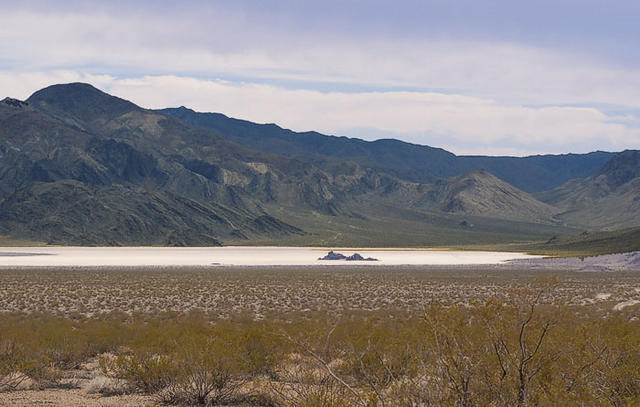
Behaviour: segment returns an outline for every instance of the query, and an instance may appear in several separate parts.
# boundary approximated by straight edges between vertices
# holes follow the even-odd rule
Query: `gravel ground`
[[[139,395],[125,395],[106,397],[96,394],[88,394],[78,389],[69,390],[63,389],[50,389],[48,390],[27,390],[3,393],[0,393],[0,406],[14,406],[18,407],[27,406],[49,406],[72,407],[127,407],[158,406],[151,397]]]

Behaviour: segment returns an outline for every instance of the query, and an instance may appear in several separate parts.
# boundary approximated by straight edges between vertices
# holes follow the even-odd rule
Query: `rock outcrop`
[[[361,254],[355,253],[350,256],[346,256],[342,254],[333,251],[329,251],[327,255],[318,259],[319,260],[336,260],[359,261],[377,261],[379,260],[371,257],[365,258],[360,255]]]

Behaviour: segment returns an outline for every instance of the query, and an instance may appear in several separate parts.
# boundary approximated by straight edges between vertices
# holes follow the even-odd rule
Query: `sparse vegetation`
[[[53,316],[2,316],[0,336],[3,346],[1,364],[4,380],[22,375],[40,384],[46,370],[65,370],[98,357],[103,376],[126,384],[124,392],[138,392],[153,395],[158,402],[183,405],[252,405],[301,406],[392,406],[558,405],[632,405],[640,402],[640,326],[626,315],[603,316],[539,303],[539,298],[511,305],[495,300],[469,307],[434,305],[419,313],[389,315],[385,312],[357,313],[282,321],[257,321],[245,319],[210,320],[201,314],[123,318],[120,314],[79,321]]]
[[[418,267],[402,267],[364,269],[355,267],[336,269],[279,268],[187,269],[55,269],[8,270],[0,271],[0,309],[6,312],[49,313],[78,319],[116,312],[154,314],[165,312],[182,313],[197,309],[214,317],[225,318],[242,313],[253,318],[280,318],[324,312],[336,314],[351,310],[363,311],[420,312],[435,301],[445,305],[470,304],[475,301],[484,302],[491,298],[510,301],[510,286],[528,284],[537,276],[558,276],[558,284],[553,300],[564,305],[601,308],[604,313],[620,302],[639,299],[640,276],[635,272],[600,273],[588,272],[525,270],[458,269],[424,270]],[[609,294],[604,300],[596,296],[603,293]]]
[[[404,269],[380,271],[354,269],[346,271],[294,270],[198,270],[188,271],[76,270],[2,271],[3,313],[0,317],[0,383],[3,393],[23,388],[78,387],[97,397],[125,394],[147,395],[151,403],[183,405],[333,406],[444,406],[585,405],[620,406],[640,403],[640,325],[636,319],[638,304],[614,310],[614,305],[637,297],[638,276],[633,273],[541,273],[548,276],[540,279],[527,272],[457,270],[443,272]],[[69,373],[85,369],[82,381]],[[216,298],[215,306],[205,299]]]
[[[545,242],[526,246],[519,246],[520,249],[539,254],[543,254],[557,256],[591,256],[616,253],[623,253],[635,251],[640,251],[640,227],[636,227],[613,231],[584,232],[577,236],[554,236]]]

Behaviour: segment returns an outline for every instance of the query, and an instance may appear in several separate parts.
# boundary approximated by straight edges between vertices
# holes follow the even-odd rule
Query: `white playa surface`
[[[515,259],[528,259],[541,257],[519,253],[475,251],[444,251],[421,249],[361,249],[278,247],[210,247],[188,248],[143,247],[0,247],[0,267],[93,267],[116,266],[141,267],[220,266],[316,266],[361,265],[381,266],[390,265],[485,265],[498,264]],[[348,256],[356,252],[365,257],[373,257],[380,261],[346,261],[342,260],[322,261],[317,259],[326,255],[329,250],[334,250]]]

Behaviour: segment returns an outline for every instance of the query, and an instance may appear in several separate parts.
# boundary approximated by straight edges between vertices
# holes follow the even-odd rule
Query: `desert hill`
[[[577,224],[587,224],[594,228],[600,228],[615,229],[637,225],[640,218],[640,150],[627,150],[616,155],[601,168],[589,176],[582,179],[573,180],[555,189],[536,195],[539,199],[560,209],[559,217],[566,222]]]
[[[473,215],[515,220],[527,219],[542,222],[549,222],[556,210],[555,208],[539,201],[529,194],[516,188],[484,170],[477,169],[445,181],[436,183],[434,188],[427,196],[428,200],[423,201],[425,205],[437,208],[444,212],[455,214]]]
[[[0,236],[59,244],[123,245],[310,244],[429,245],[543,239],[555,234],[570,234],[599,225],[607,226],[629,221],[627,214],[635,211],[638,186],[637,161],[632,152],[523,157],[459,157],[441,149],[388,140],[374,142],[310,133],[295,133],[273,125],[260,125],[213,114],[199,114],[185,108],[153,111],[105,93],[86,83],[47,86],[24,101],[7,98],[0,102]],[[570,213],[588,208],[602,211],[593,221]],[[530,191],[557,184],[554,190],[531,194],[507,181],[510,177]],[[610,206],[623,212],[610,214]]]

